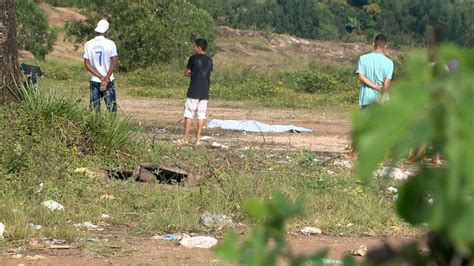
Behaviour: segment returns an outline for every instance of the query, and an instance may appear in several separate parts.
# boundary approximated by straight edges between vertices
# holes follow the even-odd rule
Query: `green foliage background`
[[[84,22],[79,21],[68,23],[67,28],[68,35],[72,37],[77,43],[82,43],[94,36],[93,30],[100,19],[107,18],[111,26],[108,37],[115,41],[118,47],[121,67],[126,70],[133,70],[139,68],[146,68],[152,65],[176,62],[183,64],[188,56],[192,53],[192,44],[196,38],[206,38],[210,44],[212,54],[212,45],[215,37],[213,20],[206,11],[199,9],[185,1],[165,0],[143,1],[126,1],[100,0],[89,4],[85,13],[88,17]]]
[[[56,31],[50,28],[45,12],[38,6],[39,2],[38,0],[15,0],[18,32],[17,38],[18,48],[26,50],[30,52],[38,59],[44,59],[46,54],[52,51],[55,42],[57,38],[57,34]]]
[[[422,0],[363,0],[359,1],[351,0],[303,0],[299,1],[283,0],[246,0],[242,1],[228,0],[190,0],[195,4],[209,12],[218,24],[239,28],[254,29],[286,33],[308,38],[328,40],[363,41],[372,40],[375,35],[380,32],[386,33],[392,41],[398,45],[414,45],[419,46],[424,43],[424,36],[428,26],[434,26],[442,29],[448,40],[464,46],[474,46],[474,22],[473,18],[474,6],[463,1],[441,0],[426,1]]]

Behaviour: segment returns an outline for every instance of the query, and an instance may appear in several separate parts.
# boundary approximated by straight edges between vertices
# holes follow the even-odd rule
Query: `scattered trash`
[[[337,174],[333,171],[328,169],[326,172],[328,173],[326,174],[333,175]]]
[[[178,243],[183,246],[187,248],[202,248],[207,249],[212,247],[216,245],[218,242],[216,238],[208,236],[197,236],[195,237],[190,237],[184,238]]]
[[[85,173],[88,169],[89,168],[79,167],[81,168],[76,168],[74,171],[74,173]]]
[[[41,246],[42,247],[46,247],[52,249],[67,249],[72,248],[68,245],[66,245],[66,240],[50,238],[42,238],[38,239],[31,239],[29,240],[29,244],[33,247],[37,247]]]
[[[19,259],[23,258],[23,255],[21,254],[17,254],[13,255],[9,258],[15,259]]]
[[[183,234],[180,233],[176,234],[167,234],[162,236],[160,235],[156,235],[151,238],[151,239],[156,240],[160,240],[175,241],[179,241],[185,238],[189,238],[190,236],[187,234]]]
[[[335,266],[335,265],[340,266],[338,265],[342,266],[344,265],[343,261],[330,259],[324,259],[323,258],[322,263],[326,265],[330,265]]]
[[[87,221],[85,222],[81,224],[74,224],[74,227],[79,228],[85,228],[89,230],[90,231],[102,231],[105,229],[100,227],[96,225],[89,221]]]
[[[300,232],[305,235],[313,235],[322,234],[322,233],[321,229],[314,227],[306,227],[302,229],[301,228]]]
[[[212,148],[228,149],[230,147],[216,142],[214,142],[211,144]]]
[[[212,141],[215,139],[212,137],[208,136],[204,136],[199,139],[202,141]]]
[[[108,179],[108,174],[106,170],[94,168],[87,168],[81,167],[83,168],[76,168],[74,171],[74,173],[81,174],[83,174],[90,178]]]
[[[74,241],[77,242],[94,242],[92,243],[101,242],[108,242],[108,239],[106,238],[100,239],[96,237],[85,237],[81,238],[75,238]]]
[[[102,220],[106,220],[110,218],[110,215],[106,214],[102,214],[101,217]]]
[[[44,183],[40,183],[38,187],[34,192],[36,194],[37,194],[41,193],[44,187]]]
[[[43,226],[35,224],[31,223],[30,222],[30,227],[35,230],[39,230],[43,228],[41,227]]]
[[[350,169],[351,167],[352,169],[353,165],[350,161],[339,159],[337,159],[333,161],[332,165],[341,167]]]
[[[391,186],[387,188],[387,191],[390,193],[394,194],[398,193],[398,189],[392,186]]]
[[[167,128],[163,128],[159,129],[161,128],[156,128],[155,130],[156,134],[163,134],[167,133]]]
[[[431,205],[434,203],[434,199],[433,198],[429,198],[427,202],[430,206]]]
[[[111,195],[106,194],[102,195],[98,198],[101,200],[113,200],[115,199],[114,195]]]
[[[170,241],[176,241],[178,239],[176,235],[169,234],[164,236],[163,235],[163,239]]]
[[[51,210],[51,211],[60,210],[64,210],[64,206],[57,202],[52,200],[46,200],[48,201],[43,201],[42,204],[45,207]]]
[[[366,246],[364,245],[359,246],[356,250],[352,250],[351,253],[351,255],[358,256],[364,256],[366,255],[368,250]]]
[[[220,229],[228,227],[234,227],[234,224],[231,218],[225,215],[221,214],[213,214],[209,212],[205,212],[205,213],[201,215],[201,223],[205,226],[209,228],[215,228],[220,230]]]
[[[49,248],[52,249],[69,249],[72,247],[68,245],[50,245]]]
[[[351,223],[349,223],[345,226],[348,228],[353,226],[355,224]]]
[[[378,178],[387,178],[399,180],[404,180],[408,178],[409,176],[413,175],[411,172],[407,171],[402,171],[400,168],[388,167],[383,166],[375,172],[375,176]]]
[[[176,241],[178,239],[176,235],[169,234],[164,236],[163,237],[164,240],[172,241]]]
[[[2,223],[0,223],[0,239],[3,239],[3,237],[5,230],[5,225]]]

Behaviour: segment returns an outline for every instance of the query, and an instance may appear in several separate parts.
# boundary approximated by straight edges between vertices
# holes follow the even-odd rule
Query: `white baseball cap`
[[[109,22],[107,20],[103,19],[99,21],[96,28],[95,27],[95,32],[102,34],[106,33],[108,31],[109,27]]]

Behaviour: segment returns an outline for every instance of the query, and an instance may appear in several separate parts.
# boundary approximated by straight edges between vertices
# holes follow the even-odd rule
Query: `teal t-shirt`
[[[361,56],[359,59],[356,71],[356,74],[362,73],[366,77],[375,84],[379,85],[383,85],[385,79],[392,79],[394,66],[393,62],[382,53],[375,51],[368,54]],[[374,103],[379,102],[381,97],[381,93],[373,88],[369,87],[362,83],[360,89],[359,101],[359,105],[362,106],[368,105]]]

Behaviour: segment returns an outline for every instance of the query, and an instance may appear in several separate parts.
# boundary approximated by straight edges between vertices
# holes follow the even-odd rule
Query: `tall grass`
[[[31,237],[51,237],[71,239],[90,233],[76,230],[72,224],[88,221],[99,224],[101,213],[108,213],[112,218],[106,222],[111,226],[128,225],[134,234],[149,235],[159,233],[193,232],[208,231],[199,221],[200,215],[206,211],[231,215],[238,222],[246,224],[253,222],[241,214],[241,206],[250,197],[270,198],[277,190],[292,198],[302,194],[307,195],[306,216],[300,220],[291,221],[291,231],[307,225],[318,226],[327,234],[361,235],[368,232],[381,235],[398,233],[413,234],[397,217],[393,209],[392,195],[386,193],[387,181],[382,181],[367,188],[363,187],[349,170],[331,168],[332,174],[315,163],[316,155],[309,151],[300,152],[251,149],[243,151],[238,149],[218,150],[201,147],[196,149],[177,147],[165,142],[153,143],[133,137],[137,129],[128,118],[102,113],[93,113],[76,102],[72,102],[66,97],[42,92],[32,88],[21,88],[22,101],[11,107],[0,107],[0,148],[0,221],[7,225],[5,242],[0,239],[0,248],[12,245],[21,245],[22,241]],[[182,167],[198,176],[198,187],[162,187],[158,185],[143,185],[132,181],[104,180],[90,177],[74,171],[77,167],[117,167],[131,169],[140,162],[158,162],[169,165]],[[60,212],[52,212],[40,206],[43,200],[55,200],[64,205],[66,210]],[[29,227],[30,223],[43,225],[43,230],[34,230]],[[105,200],[103,195],[113,195],[113,199]],[[231,160],[231,164],[223,163],[224,158]]]

